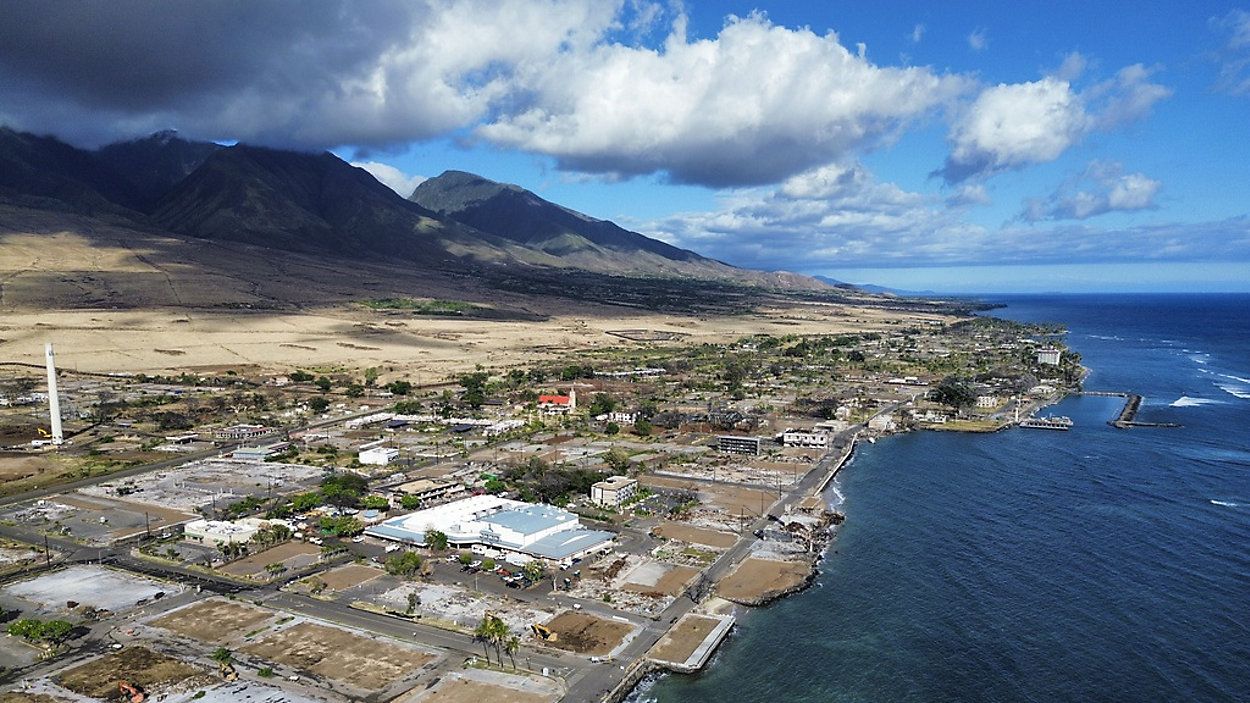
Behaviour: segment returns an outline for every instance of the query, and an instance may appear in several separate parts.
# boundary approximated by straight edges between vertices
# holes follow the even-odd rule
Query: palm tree
[[[500,618],[492,616],[493,622],[492,626],[493,644],[496,650],[500,667],[502,668],[503,645],[511,635],[510,629],[504,621]]]
[[[488,664],[490,663],[488,645],[493,640],[493,616],[488,614],[483,616],[483,619],[475,629],[473,635],[475,641],[479,641],[483,644],[484,655]]]
[[[508,655],[510,660],[511,660],[514,671],[517,669],[514,656],[519,649],[520,645],[520,638],[516,635],[510,635],[504,644],[504,650]]]

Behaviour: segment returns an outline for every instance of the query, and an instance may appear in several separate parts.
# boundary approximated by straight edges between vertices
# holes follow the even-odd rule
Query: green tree
[[[419,497],[414,495],[405,494],[400,499],[401,507],[406,510],[415,510],[421,507],[421,501]]]
[[[377,367],[369,367],[364,372],[364,385],[367,387],[371,387],[375,385],[380,373],[380,369]]]
[[[520,645],[520,638],[516,635],[509,635],[504,643],[504,651],[507,653],[512,664],[514,671],[517,669],[515,659],[515,654],[519,651]]]
[[[610,413],[616,409],[618,403],[611,396],[605,393],[596,393],[593,397],[588,409],[591,416],[595,416]]]
[[[406,613],[411,616],[419,605],[421,600],[415,590],[409,592],[407,595],[407,608]]]
[[[319,388],[322,393],[327,393],[331,390],[333,383],[329,378],[323,375],[317,378],[314,384]]]
[[[449,545],[449,541],[447,535],[441,531],[432,529],[425,532],[425,543],[427,547],[437,552],[445,551]]]
[[[329,408],[330,404],[329,400],[323,397],[315,397],[309,401],[309,407],[316,413],[320,413],[324,412]]]
[[[397,380],[387,385],[387,389],[394,395],[407,395],[412,389],[412,384],[405,380]]]
[[[539,581],[544,576],[544,571],[542,563],[537,560],[532,560],[524,565],[523,572],[527,579],[533,582]]]
[[[233,655],[231,651],[224,647],[219,647],[210,654],[211,659],[219,664],[230,664],[233,659]]]
[[[353,383],[346,388],[346,396],[355,398],[363,396],[364,392],[364,388],[362,385]]]
[[[937,387],[932,391],[931,398],[937,402],[957,410],[961,410],[975,403],[976,393],[966,381],[954,376],[949,376],[941,381]]]
[[[361,501],[362,506],[367,509],[372,509],[382,511],[387,511],[390,507],[390,503],[388,499],[382,496],[371,495],[364,497]]]
[[[634,424],[633,432],[639,436],[649,436],[652,431],[652,423],[645,418],[641,417]]]
[[[290,381],[297,383],[307,383],[314,380],[314,376],[311,374],[301,370],[296,370],[290,374]]]
[[[614,435],[619,434],[621,428],[619,424],[615,422],[608,422],[605,427],[605,433],[609,435]]]
[[[410,578],[416,575],[420,572],[422,561],[420,555],[412,551],[407,551],[387,558],[385,562],[385,568],[388,573],[392,575]]]

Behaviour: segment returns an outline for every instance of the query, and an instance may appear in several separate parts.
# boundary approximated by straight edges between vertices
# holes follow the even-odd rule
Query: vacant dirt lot
[[[653,582],[649,579],[644,582],[635,582],[629,579],[623,586],[624,590],[655,596],[679,596],[693,578],[698,574],[699,570],[688,566],[666,565],[664,573]]]
[[[719,549],[726,549],[732,546],[739,538],[735,534],[672,522],[663,522],[653,529],[653,533],[664,538],[698,544]]]
[[[173,612],[151,622],[151,624],[190,638],[213,644],[221,644],[254,631],[271,619],[272,613],[262,609],[225,600],[209,599]]]
[[[661,661],[682,663],[686,661],[712,630],[721,622],[713,618],[692,614],[686,616],[663,638],[659,641],[649,654],[650,658]]]
[[[42,694],[33,694],[12,692],[0,693],[0,703],[68,703],[67,699],[59,698],[54,698],[50,696]]]
[[[725,599],[744,604],[751,604],[788,591],[803,583],[812,569],[810,565],[802,562],[784,561],[749,558],[739,564],[737,568],[717,585],[717,593]]]
[[[759,516],[777,500],[776,492],[746,487],[695,481],[687,479],[649,475],[641,478],[640,482],[646,485],[669,490],[687,490],[694,491],[703,505],[712,507],[734,517],[741,515],[752,517]]]
[[[328,590],[342,591],[368,582],[382,575],[384,571],[372,567],[354,564],[349,564],[317,576],[327,585]]]
[[[315,561],[320,556],[320,547],[306,543],[292,541],[274,547],[223,566],[220,570],[224,573],[235,576],[269,581],[271,577],[266,570],[267,565],[277,563],[283,564],[287,569],[301,568]]]
[[[242,648],[244,652],[321,677],[369,691],[379,691],[408,676],[436,658],[433,654],[401,646],[385,640],[371,638],[345,630],[307,622],[303,622],[288,628],[267,633],[257,641]]]
[[[566,611],[545,624],[558,635],[558,640],[552,646],[583,654],[595,656],[605,656],[611,653],[624,639],[632,629],[630,625],[617,621],[604,619],[587,614],[573,611]]]
[[[558,687],[552,680],[538,677],[475,669],[446,672],[431,686],[412,691],[398,699],[393,703],[550,703],[561,697]]]
[[[76,693],[104,700],[118,700],[117,682],[124,679],[141,686],[151,694],[156,692],[163,686],[187,682],[191,678],[206,676],[201,669],[142,647],[130,647],[93,660],[68,670],[56,677],[60,685]]]

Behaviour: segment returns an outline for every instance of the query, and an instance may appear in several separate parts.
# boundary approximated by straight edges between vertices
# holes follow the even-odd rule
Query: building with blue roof
[[[609,532],[583,528],[577,515],[556,506],[526,503],[490,495],[479,495],[389,519],[367,529],[365,533],[382,539],[423,546],[427,531],[436,530],[445,534],[453,547],[496,551],[565,563],[610,548],[615,535]]]

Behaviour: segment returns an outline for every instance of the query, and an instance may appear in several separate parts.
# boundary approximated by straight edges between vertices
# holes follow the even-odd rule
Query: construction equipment
[[[41,426],[36,428],[41,436],[47,438],[51,438],[52,434]]]
[[[147,695],[142,688],[125,680],[118,681],[118,688],[124,699],[132,703],[143,703],[147,700]]]
[[[534,635],[543,641],[553,643],[558,641],[558,633],[553,632],[552,630],[544,625],[536,623],[532,623],[530,627]]]
[[[219,671],[223,679],[228,682],[232,682],[238,680],[238,674],[234,666],[228,662],[219,662]]]

